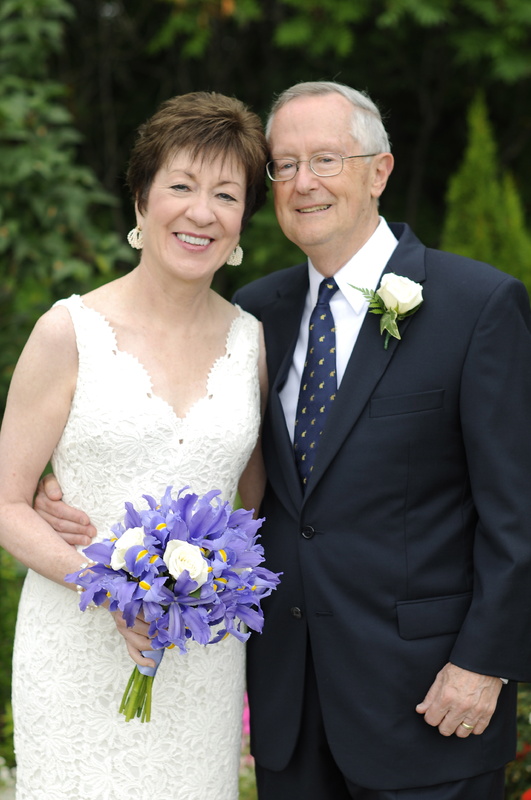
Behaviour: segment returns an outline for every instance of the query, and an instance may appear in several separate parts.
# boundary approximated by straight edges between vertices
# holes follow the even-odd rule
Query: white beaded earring
[[[129,232],[127,236],[127,240],[130,245],[133,249],[140,250],[143,248],[143,234],[141,229],[137,226]]]
[[[226,263],[231,266],[240,266],[242,262],[243,258],[243,251],[240,245],[237,245],[233,251],[228,258]]]

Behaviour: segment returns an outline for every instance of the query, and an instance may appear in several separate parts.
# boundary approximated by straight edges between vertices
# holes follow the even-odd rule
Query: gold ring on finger
[[[466,722],[462,721],[460,724],[467,730],[473,730],[475,726],[473,725],[467,724]]]

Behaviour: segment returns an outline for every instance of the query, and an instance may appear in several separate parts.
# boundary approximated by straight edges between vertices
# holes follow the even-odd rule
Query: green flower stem
[[[151,709],[151,696],[153,677],[149,677],[139,672],[135,667],[131,675],[123,695],[119,710],[125,717],[128,722],[136,716],[141,717],[141,722],[150,721]]]
[[[136,669],[134,669],[130,676],[124,692],[122,698],[119,709],[119,713],[125,713],[126,702],[130,692],[135,675]]]
[[[146,686],[146,692],[144,706],[142,710],[141,722],[149,722],[151,718],[152,691],[154,677],[146,676],[147,685]]]

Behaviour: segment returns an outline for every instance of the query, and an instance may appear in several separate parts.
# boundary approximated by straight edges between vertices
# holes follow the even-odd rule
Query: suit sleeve
[[[452,651],[451,662],[472,671],[523,681],[531,681],[531,326],[529,302],[525,288],[517,281],[507,277],[495,290],[480,315],[471,339],[462,377],[461,398],[461,421],[470,477],[471,492],[478,517],[473,550],[474,568],[473,601]]]

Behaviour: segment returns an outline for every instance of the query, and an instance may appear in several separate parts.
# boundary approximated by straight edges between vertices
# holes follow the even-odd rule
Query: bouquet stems
[[[144,667],[136,666],[133,670],[130,676],[120,703],[119,712],[125,716],[127,722],[136,717],[140,717],[141,722],[149,722],[151,718],[152,692],[152,687],[155,675],[165,650],[159,650],[155,651],[142,651],[144,656],[155,659],[156,667]]]

